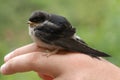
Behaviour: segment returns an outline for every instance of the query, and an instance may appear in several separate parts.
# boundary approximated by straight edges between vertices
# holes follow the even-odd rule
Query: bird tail
[[[86,44],[79,40],[76,40],[72,38],[68,38],[70,39],[62,39],[58,42],[56,44],[66,49],[67,50],[69,50],[82,53],[85,54],[90,55],[90,56],[98,58],[99,57],[109,57],[111,56],[105,53],[94,49],[90,47]]]
[[[96,50],[85,45],[84,45],[86,49],[85,51],[81,51],[81,52],[85,53],[93,57],[110,57],[111,56],[103,52]],[[79,51],[80,51],[80,50]]]
[[[87,45],[83,43],[78,42],[80,43],[76,42],[78,41],[73,41],[75,45],[76,44],[75,48],[76,46],[76,50],[75,51],[81,52],[89,55],[93,57],[109,57],[111,56],[105,53],[92,48]],[[73,38],[73,40],[74,40],[74,39]]]

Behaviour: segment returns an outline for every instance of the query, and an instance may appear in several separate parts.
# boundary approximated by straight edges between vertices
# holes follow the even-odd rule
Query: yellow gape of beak
[[[35,27],[39,24],[29,21],[26,23],[29,24],[30,27]]]

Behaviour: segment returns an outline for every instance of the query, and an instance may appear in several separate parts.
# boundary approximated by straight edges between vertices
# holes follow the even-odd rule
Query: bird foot
[[[58,49],[56,49],[52,51],[48,50],[45,50],[44,54],[43,55],[43,56],[47,56],[48,57],[55,54],[60,50]]]

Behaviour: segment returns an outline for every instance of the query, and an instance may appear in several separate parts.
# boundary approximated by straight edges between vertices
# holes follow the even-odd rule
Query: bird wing
[[[74,35],[75,31],[75,28],[70,27],[68,26],[69,27],[63,26],[58,26],[54,25],[44,24],[44,25],[36,27],[34,30],[35,32],[35,36],[39,39],[41,40],[41,38],[43,42],[46,42],[50,44],[53,42],[62,38],[68,38]]]
[[[83,41],[72,39],[74,38],[62,38],[56,41],[54,41],[54,45],[60,46],[67,50],[78,52],[79,52],[89,55],[93,57],[109,57],[109,55],[103,52],[101,52],[92,48],[88,47]]]

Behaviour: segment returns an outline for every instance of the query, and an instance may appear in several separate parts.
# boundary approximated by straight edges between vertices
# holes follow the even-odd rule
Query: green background
[[[105,52],[111,55],[112,57],[106,59],[113,63],[119,66],[120,66],[120,53],[119,55],[120,47],[120,0],[0,0],[0,64],[1,66],[4,62],[3,59],[6,54],[15,49],[21,46],[31,43],[32,41],[29,36],[28,33],[28,28],[26,23],[31,13],[36,10],[43,10],[52,13],[58,14],[64,16],[70,21],[73,26],[77,28],[77,34],[92,47]],[[19,73],[12,75],[7,76],[0,74],[0,80],[39,80],[39,78],[36,73],[32,72],[29,72],[25,73]]]

